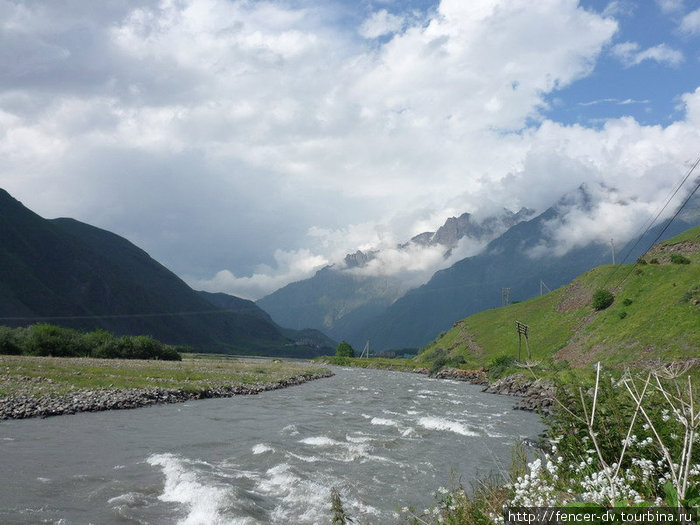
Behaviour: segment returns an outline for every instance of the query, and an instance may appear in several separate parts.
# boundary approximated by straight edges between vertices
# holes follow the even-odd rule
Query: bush
[[[15,333],[10,327],[0,326],[0,354],[9,355],[21,355],[22,350],[17,340]]]
[[[341,357],[355,357],[355,352],[352,346],[348,343],[342,340],[337,347],[335,355]]]
[[[80,333],[74,330],[60,327],[50,324],[43,323],[30,326],[25,345],[25,352],[30,355],[41,356],[68,357],[83,357],[89,355],[89,349],[83,340]]]
[[[610,291],[602,289],[598,289],[593,295],[593,308],[596,310],[603,310],[609,307],[614,301],[614,295]]]
[[[625,306],[628,306],[632,304],[634,302],[631,299],[627,298],[625,299],[624,299],[622,304]]]
[[[488,377],[492,380],[500,378],[506,370],[514,365],[517,361],[516,357],[512,355],[502,355],[493,359],[487,366],[488,370]]]
[[[670,259],[673,264],[690,264],[691,260],[686,257],[682,255],[674,253],[670,254]]]
[[[114,358],[127,359],[149,359],[172,360],[182,360],[180,354],[172,348],[147,336],[123,336],[118,338],[112,338],[106,341],[99,347],[93,351],[93,357],[110,359]]]
[[[142,359],[182,360],[181,356],[176,349],[146,336],[126,336],[117,338],[108,332],[100,329],[86,333],[45,323],[33,325],[27,328],[12,328],[0,326],[0,354],[66,357],[85,357]]]
[[[637,264],[642,265],[647,265],[647,261],[641,257],[637,259]]]
[[[618,317],[621,319],[623,319],[627,317],[627,313],[626,311],[622,311],[618,313]]]
[[[659,262],[657,258],[653,258],[649,261],[650,263],[651,264],[659,264]]]

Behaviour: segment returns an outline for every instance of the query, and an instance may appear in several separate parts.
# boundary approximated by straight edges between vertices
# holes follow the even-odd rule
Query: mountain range
[[[530,299],[546,288],[554,289],[566,284],[582,273],[598,265],[611,262],[611,245],[594,242],[570,250],[563,255],[557,255],[551,250],[550,225],[560,220],[573,209],[588,213],[593,205],[593,199],[585,186],[581,186],[538,216],[524,221],[533,212],[525,210],[513,215],[514,223],[502,234],[491,240],[479,254],[461,259],[448,268],[438,271],[423,285],[403,292],[397,277],[361,277],[344,269],[324,268],[310,279],[290,284],[257,302],[279,323],[289,326],[309,326],[325,331],[335,339],[348,341],[356,347],[363,347],[368,340],[374,350],[418,348],[428,343],[458,320],[480,311],[502,306],[506,289],[509,301]],[[662,238],[667,238],[697,224],[699,203],[697,196],[687,208],[687,212],[672,222]],[[648,231],[642,240],[617,249],[620,255],[627,255],[627,262],[633,261],[649,247],[666,223]],[[433,242],[445,232],[462,223],[469,224],[469,216],[448,220],[444,229],[414,237],[411,242]]]
[[[63,218],[47,220],[29,210],[0,188],[0,323],[12,326],[21,326],[37,322],[47,322],[80,329],[102,328],[117,334],[147,334],[169,344],[186,345],[202,351],[272,355],[311,356],[330,353],[334,343],[322,334],[313,331],[295,332],[279,327],[251,301],[224,295],[199,293],[191,289],[186,283],[139,248],[118,235],[72,219]]]
[[[311,278],[292,283],[257,301],[258,305],[270,314],[278,324],[298,329],[312,327],[323,331],[334,339],[351,341],[355,345],[364,345],[364,331],[366,326],[383,313],[413,287],[410,272],[386,273],[382,271],[382,250],[359,251],[345,256],[344,264],[327,266],[320,270]],[[407,242],[394,247],[395,251],[408,257],[423,248],[433,247],[441,250],[442,259],[447,262],[463,240],[483,246],[491,240],[532,215],[534,211],[524,208],[516,213],[506,210],[497,215],[478,220],[468,213],[449,218],[437,231],[418,234]]]
[[[591,268],[611,261],[611,248],[607,243],[590,242],[558,255],[554,249],[551,225],[564,219],[572,209],[585,214],[595,204],[584,185],[536,217],[531,210],[504,213],[479,221],[467,214],[451,218],[435,232],[424,232],[393,248],[394,253],[411,256],[423,249],[434,250],[447,266],[416,287],[404,275],[380,272],[386,254],[379,250],[357,251],[346,256],[342,264],[321,269],[311,278],[287,286],[256,302],[221,293],[197,292],[138,247],[118,235],[72,219],[44,219],[0,189],[0,324],[21,326],[43,321],[80,329],[102,328],[117,334],[147,334],[170,344],[187,345],[201,351],[306,357],[333,353],[337,340],[347,340],[360,349],[369,339],[373,350],[420,348],[465,316],[502,305],[505,299],[518,302],[535,296],[542,290],[560,287]],[[667,238],[700,223],[700,199],[696,196],[675,220],[650,229],[640,241],[618,249],[618,263],[624,254],[630,263],[656,240]],[[458,258],[465,241],[482,248],[473,256]]]

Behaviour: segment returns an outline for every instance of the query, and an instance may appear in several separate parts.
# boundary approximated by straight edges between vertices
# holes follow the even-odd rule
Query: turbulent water
[[[337,369],[334,377],[255,396],[198,401],[133,410],[83,414],[45,419],[0,422],[0,523],[121,524],[329,524],[331,486],[339,488],[347,512],[364,523],[400,523],[396,508],[413,505],[422,508],[433,501],[431,494],[440,486],[449,486],[451,472],[464,480],[508,466],[511,445],[522,437],[535,437],[542,428],[536,415],[512,410],[512,398],[480,393],[480,387],[405,373],[355,369]]]

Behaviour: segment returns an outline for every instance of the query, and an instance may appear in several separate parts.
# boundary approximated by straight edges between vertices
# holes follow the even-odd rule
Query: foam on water
[[[373,425],[379,425],[397,427],[400,425],[395,421],[391,419],[373,417],[370,422]]]
[[[326,447],[336,445],[341,445],[342,443],[326,436],[315,436],[311,437],[305,438],[299,441],[300,443],[312,446]]]
[[[226,504],[229,493],[225,488],[207,485],[199,481],[196,472],[191,467],[191,463],[172,454],[157,454],[149,457],[147,461],[150,465],[161,467],[165,476],[164,492],[159,496],[160,501],[177,503],[187,508],[187,516],[178,523],[182,525],[204,525],[209,524],[216,525],[225,523],[221,513]],[[230,524],[230,519],[225,522]]]
[[[450,431],[465,436],[478,436],[478,434],[470,430],[462,423],[438,417],[423,417],[418,420],[419,425],[425,428],[431,430]]]
[[[268,452],[274,452],[275,450],[274,448],[268,445],[263,443],[260,443],[253,446],[252,449],[253,454],[258,455],[258,454],[262,454]]]
[[[357,443],[366,443],[372,441],[374,438],[370,436],[362,435],[356,436],[346,435],[346,439],[348,442]]]
[[[306,463],[313,463],[318,462],[322,460],[322,458],[315,456],[308,456],[297,454],[287,451],[284,456],[299,460]]]
[[[369,461],[374,461],[394,463],[398,463],[385,457],[376,455],[371,453],[372,449],[369,440],[357,439],[346,439],[346,441],[341,441],[330,438],[326,436],[314,436],[300,440],[299,443],[322,449],[321,456],[325,459],[346,463],[357,461],[361,463]]]
[[[276,503],[274,510],[270,513],[271,523],[276,524],[301,523],[327,523],[329,516],[330,487],[339,486],[343,479],[322,474],[318,474],[311,479],[299,475],[289,463],[282,463],[267,470],[264,479],[259,482],[256,487],[261,493],[269,495]],[[363,513],[378,515],[378,509],[362,503],[348,494],[341,493],[341,498],[346,509],[352,514],[352,509],[361,509]]]
[[[281,429],[281,433],[290,435],[291,436],[298,435],[299,433],[298,429],[297,429],[296,425],[292,424],[288,425]]]

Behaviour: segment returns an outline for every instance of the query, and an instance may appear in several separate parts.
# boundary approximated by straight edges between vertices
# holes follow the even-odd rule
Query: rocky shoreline
[[[310,375],[301,375],[274,382],[264,382],[245,385],[231,385],[205,389],[188,390],[159,388],[113,389],[74,390],[67,394],[59,396],[29,396],[22,394],[0,398],[0,420],[55,416],[75,413],[138,408],[157,404],[176,403],[199,399],[232,397],[238,395],[254,395],[264,392],[302,384],[314,380],[335,375],[331,371]]]
[[[527,379],[521,374],[515,374],[490,382],[486,373],[483,369],[475,370],[466,370],[451,368],[447,368],[440,371],[432,377],[443,379],[450,379],[485,386],[482,392],[503,395],[515,396],[521,398],[516,402],[514,409],[546,414],[550,413],[555,393],[554,387],[543,379],[531,380]]]

